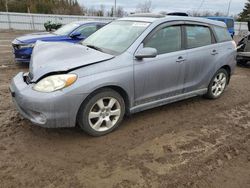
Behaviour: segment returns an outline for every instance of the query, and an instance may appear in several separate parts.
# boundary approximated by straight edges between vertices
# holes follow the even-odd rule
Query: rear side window
[[[187,45],[187,47],[188,49],[200,47],[212,44],[212,35],[210,29],[207,27],[206,26],[190,25],[191,26],[186,26]]]
[[[215,32],[215,33],[217,37],[218,42],[222,42],[231,41],[232,39],[232,38],[229,33],[227,29],[227,28],[215,26],[214,28]]]
[[[168,26],[170,27],[166,27],[159,30],[155,33],[144,43],[144,47],[149,47],[157,49],[158,53],[159,54],[163,54],[178,51],[182,49],[182,45],[181,30],[181,26]]]

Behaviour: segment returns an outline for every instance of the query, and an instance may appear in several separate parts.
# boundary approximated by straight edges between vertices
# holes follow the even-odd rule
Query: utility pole
[[[8,14],[8,0],[5,0],[5,5],[6,11]]]
[[[115,0],[114,5],[114,11],[113,16],[116,17],[117,17],[117,5],[116,0]]]
[[[8,5],[8,0],[5,0],[5,6],[8,20],[9,29],[11,29],[10,16],[8,12],[9,12]]]
[[[229,0],[228,11],[227,12],[227,16],[229,16],[230,12],[230,11],[232,0]]]

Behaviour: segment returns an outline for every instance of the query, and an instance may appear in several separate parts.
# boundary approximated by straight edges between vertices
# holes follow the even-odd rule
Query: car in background
[[[63,24],[59,23],[52,23],[51,21],[47,21],[49,22],[44,23],[44,28],[45,26],[46,31],[50,31],[51,32],[53,30],[57,30],[63,26]]]
[[[137,17],[128,17],[116,20],[105,26],[79,44],[38,42],[34,50],[28,73],[19,72],[13,79],[10,88],[13,100],[21,114],[35,124],[48,128],[71,127],[78,125],[87,133],[94,136],[102,136],[116,129],[122,121],[125,114],[131,114],[170,103],[197,96],[204,95],[211,99],[216,99],[222,96],[234,71],[236,63],[236,45],[228,32],[224,23],[201,18],[174,16],[141,16]]]
[[[235,34],[235,23],[234,18],[230,17],[223,17],[217,16],[219,17],[213,16],[215,17],[205,17],[212,20],[220,21],[224,22],[227,26],[229,32],[232,37],[233,38]]]
[[[37,41],[54,42],[64,42],[77,43],[85,39],[92,34],[102,27],[107,24],[107,22],[85,21],[77,21],[65,25],[57,30],[53,32],[42,32],[29,34],[16,38],[12,43],[13,51],[15,58],[16,62],[22,62],[29,63],[33,49],[34,46]]]
[[[237,61],[238,65],[242,65],[245,66],[249,63],[250,59],[250,35],[248,35],[244,37],[238,42],[237,49]]]

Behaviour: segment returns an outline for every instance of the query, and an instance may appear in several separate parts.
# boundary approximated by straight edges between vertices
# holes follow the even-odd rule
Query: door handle
[[[217,55],[218,54],[217,50],[213,50],[211,54],[212,55]]]
[[[179,59],[176,60],[177,63],[181,63],[185,61],[185,59],[181,56],[177,58]]]

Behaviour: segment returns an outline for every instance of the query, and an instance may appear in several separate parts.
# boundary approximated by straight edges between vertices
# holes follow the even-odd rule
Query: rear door
[[[163,24],[153,31],[146,39],[141,45],[139,49],[143,47],[149,47],[157,49],[158,53],[157,57],[140,60],[135,60],[134,68],[135,90],[135,100],[137,105],[154,101],[182,94],[183,90],[184,78],[184,70],[186,58],[186,53],[183,47],[183,30],[181,25],[167,25]]]
[[[187,60],[185,64],[186,65],[185,70],[185,76],[184,93],[186,93],[198,90],[207,88],[207,79],[216,65],[217,59],[219,55],[219,45],[215,43],[215,38],[211,28],[207,25],[200,24],[194,23],[187,23],[185,26],[185,37],[186,41],[185,44],[187,51]]]

